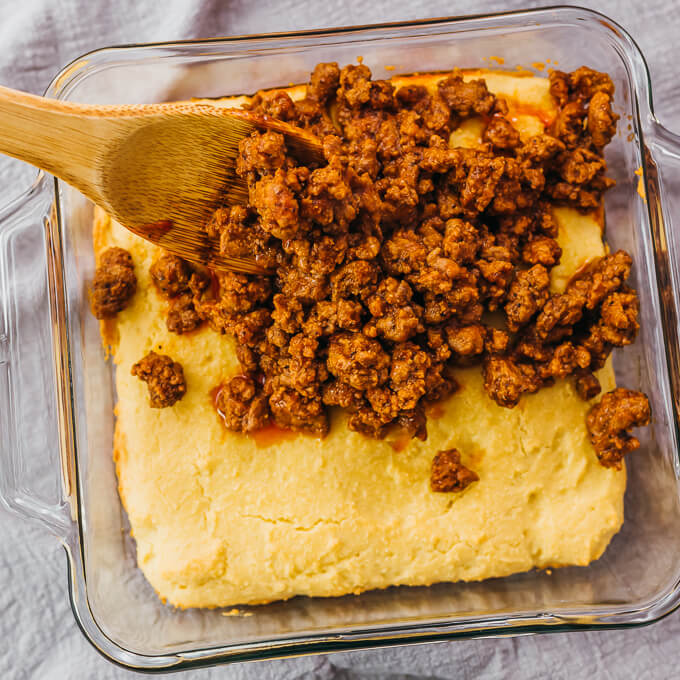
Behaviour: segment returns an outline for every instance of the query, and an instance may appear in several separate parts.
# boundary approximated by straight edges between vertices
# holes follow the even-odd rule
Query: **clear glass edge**
[[[326,634],[296,635],[244,644],[218,646],[189,652],[164,655],[144,655],[129,651],[110,640],[99,626],[88,606],[86,583],[83,566],[81,525],[74,519],[69,530],[59,537],[66,551],[71,605],[77,623],[86,638],[105,658],[122,667],[147,672],[165,672],[223,663],[438,641],[466,638],[568,631],[635,627],[655,622],[673,612],[680,604],[680,583],[674,583],[647,606],[636,609],[618,607],[596,616],[566,611],[554,615],[548,612],[514,613],[510,616],[473,617],[457,622],[439,620],[413,625],[398,624]],[[394,31],[418,28],[460,29],[463,25],[477,22],[491,28],[504,18],[515,24],[525,17],[543,25],[580,21],[596,22],[613,33],[629,68],[637,99],[633,103],[638,130],[662,145],[670,146],[680,154],[680,138],[664,128],[654,115],[650,75],[644,57],[632,37],[618,24],[599,12],[575,6],[553,6],[538,9],[407,22],[333,28],[324,30],[133,45],[114,46],[91,51],[74,60],[59,72],[47,88],[45,96],[64,99],[73,85],[94,69],[106,67],[111,55],[129,53],[141,48],[145,51],[183,48],[202,49],[209,45],[252,45],[258,41],[275,47],[283,39],[318,39],[355,34],[359,37],[369,31]],[[30,200],[45,179],[39,172],[33,184],[0,209],[0,217],[9,216],[23,202]],[[648,193],[655,186],[648,163],[642,163],[642,178]],[[78,509],[80,505],[77,465],[73,465],[71,483]],[[66,315],[64,306],[50,310],[65,327]],[[50,304],[55,306],[57,279],[50,278]],[[678,395],[675,388],[677,381],[673,386],[676,430]],[[70,358],[65,350],[69,375],[66,384],[70,384]],[[55,197],[58,206],[59,184],[55,179]],[[61,258],[61,251],[52,251],[52,257]],[[674,291],[678,290],[678,281],[673,278]],[[661,220],[661,228],[665,229],[666,218]],[[669,373],[678,372],[670,364]],[[645,149],[645,140],[641,137],[641,147]],[[650,222],[652,206],[648,205]]]
[[[17,463],[15,451],[9,450],[7,457],[2,459],[2,467],[4,474],[0,491],[0,504],[7,512],[43,527],[62,540],[71,528],[71,519],[67,501],[62,499],[56,503],[51,503],[38,497],[23,480],[18,479],[14,468]],[[10,233],[20,225],[26,214],[37,209],[42,210],[41,204],[48,203],[45,195],[46,177],[42,171],[36,175],[35,180],[26,190],[0,209],[0,222],[5,225],[3,237]],[[5,328],[9,320],[11,326],[12,314],[3,306],[3,315],[2,342],[7,344],[2,363],[5,364],[11,379],[12,365],[16,359],[13,355],[11,339],[12,333],[11,327]],[[10,450],[17,444],[12,439],[17,436],[13,427],[19,414],[15,413],[11,397],[7,406],[9,421],[8,437]],[[5,282],[0,280],[0,285],[5,286]],[[14,324],[19,320],[14,317]]]

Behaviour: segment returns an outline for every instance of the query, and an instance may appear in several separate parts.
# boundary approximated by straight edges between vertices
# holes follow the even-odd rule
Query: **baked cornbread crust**
[[[600,556],[622,523],[625,471],[602,468],[588,439],[584,418],[591,405],[579,398],[570,382],[563,381],[525,398],[513,409],[499,408],[484,392],[480,367],[453,372],[462,388],[430,414],[427,441],[376,441],[345,428],[343,412],[333,412],[330,433],[322,440],[301,434],[270,443],[226,430],[215,413],[210,390],[239,371],[233,339],[204,327],[184,336],[168,332],[165,323],[167,305],[150,283],[149,268],[159,251],[97,211],[94,238],[96,255],[115,244],[131,252],[139,287],[129,306],[101,328],[115,360],[118,398],[114,452],[121,496],[137,543],[139,565],[162,599],[184,608],[260,603],[298,595],[331,596],[400,584],[425,585],[440,581],[477,580],[547,566],[584,565]],[[513,122],[523,137],[539,133],[555,113],[547,79],[499,73],[469,73],[468,78],[484,76],[490,91],[507,98]],[[551,288],[558,292],[587,261],[604,254],[600,215],[586,216],[567,208],[555,209],[563,255],[560,264],[551,271]],[[184,367],[187,394],[171,408],[150,409],[145,385],[130,375],[130,367],[151,350],[171,356]],[[461,494],[434,494],[429,489],[429,469],[435,452],[455,447],[480,479]],[[484,128],[480,120],[468,119],[451,137],[454,146],[476,146]],[[434,87],[438,75],[392,79],[396,86],[416,82]],[[605,392],[615,387],[609,364],[598,375]],[[304,95],[304,87],[287,89],[294,99]],[[214,103],[234,106],[234,99]]]

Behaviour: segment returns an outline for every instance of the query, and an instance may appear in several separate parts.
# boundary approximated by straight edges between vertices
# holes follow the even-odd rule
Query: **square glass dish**
[[[640,293],[642,319],[638,341],[616,354],[615,367],[623,385],[649,394],[654,423],[642,433],[642,448],[629,458],[624,526],[601,559],[588,567],[529,573],[482,582],[394,588],[338,598],[301,598],[233,612],[198,610],[177,611],[161,603],[136,566],[134,548],[119,499],[112,457],[114,387],[111,366],[101,347],[98,324],[89,311],[86,288],[93,275],[92,205],[73,189],[40,173],[32,188],[0,212],[0,496],[5,507],[44,525],[62,541],[68,555],[70,594],[75,617],[87,638],[108,658],[130,668],[161,671],[205,664],[462,637],[636,625],[658,620],[680,604],[680,561],[676,557],[676,538],[680,533],[680,508],[677,403],[680,392],[678,326],[680,276],[676,218],[680,221],[680,141],[654,118],[648,70],[638,47],[626,32],[601,14],[574,8],[557,8],[508,14],[287,34],[104,49],[82,56],[55,77],[47,96],[95,104],[132,104],[246,93],[291,82],[304,82],[317,61],[354,62],[359,55],[377,77],[387,77],[384,65],[394,65],[394,73],[441,71],[453,68],[511,68],[549,61],[567,72],[584,64],[609,73],[616,84],[615,109],[621,116],[617,135],[607,150],[609,172],[618,183],[606,196],[607,238],[613,248],[624,248],[634,256],[632,283]]]

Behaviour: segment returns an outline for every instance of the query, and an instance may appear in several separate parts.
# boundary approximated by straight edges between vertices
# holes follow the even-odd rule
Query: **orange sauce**
[[[290,441],[298,437],[301,433],[281,427],[275,424],[273,424],[252,432],[248,436],[252,438],[258,448],[264,448],[287,441]]]
[[[152,238],[158,238],[164,235],[172,229],[173,223],[169,220],[161,220],[154,223],[142,225],[136,229],[142,234]]]
[[[220,285],[219,280],[213,268],[208,268],[208,272],[210,277],[210,290],[212,299],[219,299]]]
[[[442,403],[436,402],[427,407],[426,411],[426,415],[428,419],[436,419],[440,418],[445,414],[445,410]]]
[[[223,415],[217,406],[218,401],[220,393],[223,387],[224,386],[220,384],[213,388],[209,392],[213,406],[218,412],[221,417],[223,417]]]
[[[412,438],[410,434],[404,431],[400,431],[396,439],[388,440],[389,445],[397,452],[401,452],[405,450]]]
[[[270,424],[258,430],[245,434],[252,439],[258,448],[265,448],[278,443],[295,439],[300,433],[289,429],[283,428],[275,424]],[[220,394],[224,386],[219,384],[209,392],[213,405],[224,424],[224,414],[218,406],[218,402]]]
[[[538,118],[546,128],[550,126],[554,120],[555,114],[539,108],[524,105],[512,106],[509,113],[511,122],[516,122],[518,115],[529,115]]]
[[[644,200],[646,200],[646,195],[643,177],[643,170],[641,165],[635,171],[634,175],[638,176],[637,191],[638,195]]]

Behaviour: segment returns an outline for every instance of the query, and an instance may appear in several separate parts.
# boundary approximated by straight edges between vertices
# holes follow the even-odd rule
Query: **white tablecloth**
[[[0,84],[41,94],[59,68],[86,51],[107,45],[292,30],[484,12],[551,4],[521,0],[466,2],[462,0],[289,0],[282,2],[254,0],[47,0],[0,0]],[[680,613],[652,626],[642,629],[464,641],[237,665],[193,672],[205,680],[216,678],[303,678],[339,680],[393,678],[563,678],[588,677],[592,680],[611,678],[679,678],[676,668],[680,641]],[[76,627],[68,602],[65,555],[54,539],[39,530],[0,512],[0,677],[9,680],[32,678],[47,680],[130,678],[137,675],[111,665],[97,654]],[[680,132],[680,100],[677,96],[678,31],[680,16],[678,0],[603,0],[597,3],[580,0],[579,4],[594,7],[618,21],[632,33],[647,58],[653,79],[657,114],[668,127]],[[34,169],[0,157],[0,206],[4,205],[32,181]]]

